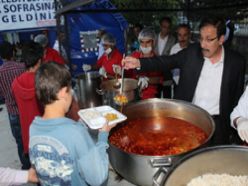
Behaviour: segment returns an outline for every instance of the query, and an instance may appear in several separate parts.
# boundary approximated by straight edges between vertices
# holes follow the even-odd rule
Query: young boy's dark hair
[[[64,87],[68,87],[68,91],[70,90],[71,84],[71,77],[70,73],[66,68],[64,65],[61,65],[54,62],[50,62],[40,66],[40,67],[36,73],[35,84],[36,90],[36,94],[38,99],[42,105],[46,105],[52,103],[57,100],[57,95],[58,91]]]
[[[14,54],[13,55],[14,49],[13,45],[12,45],[8,42],[4,41],[0,46],[0,55],[2,59],[12,60],[10,59],[12,58]]]
[[[43,55],[44,51],[42,47],[39,44],[32,41],[24,45],[22,51],[22,60],[25,64],[25,67],[28,69],[35,66],[39,61],[39,60],[43,58]]]

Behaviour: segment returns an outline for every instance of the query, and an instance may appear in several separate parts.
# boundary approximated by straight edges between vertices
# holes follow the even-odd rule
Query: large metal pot
[[[240,175],[248,175],[248,148],[241,146],[217,146],[213,147],[210,147],[198,150],[187,155],[183,158],[178,161],[173,167],[172,171],[168,175],[167,179],[164,186],[184,186],[188,184],[190,180],[194,178],[208,173],[215,174],[227,174],[239,176]]]
[[[114,101],[114,99],[113,99],[116,95],[121,93],[121,86],[117,87],[116,85],[118,81],[120,86],[121,84],[121,79],[115,80],[117,79],[113,79],[111,80],[107,80],[102,82],[101,85],[101,89],[97,91],[98,93],[98,94],[102,95],[103,103],[105,105],[109,105],[115,108],[117,108],[117,106]],[[135,100],[137,88],[138,88],[138,84],[137,80],[129,78],[124,78],[124,81],[123,94],[127,97],[128,101],[129,102],[133,102],[131,101]]]
[[[96,91],[97,87],[98,89],[101,83],[101,78],[98,72],[94,71],[90,72],[87,72],[76,77],[78,89],[76,92],[79,99],[79,104],[81,108],[95,107],[96,106],[102,105],[102,97]]]
[[[137,185],[147,186],[156,185],[161,185],[165,179],[161,179],[161,175],[159,171],[163,166],[163,170],[167,172],[176,160],[186,154],[185,153],[177,155],[167,156],[150,156],[134,154],[128,153],[118,148],[110,143],[109,154],[111,164],[114,169],[122,176],[129,181]],[[124,114],[127,116],[128,120],[147,117],[161,117],[159,116],[167,117],[171,117],[185,120],[199,127],[205,131],[208,137],[201,146],[205,145],[209,140],[213,134],[215,127],[214,122],[210,115],[204,110],[187,102],[175,100],[159,99],[154,98],[154,99],[145,100],[140,102],[128,105],[124,110]],[[118,127],[122,125],[116,126]]]

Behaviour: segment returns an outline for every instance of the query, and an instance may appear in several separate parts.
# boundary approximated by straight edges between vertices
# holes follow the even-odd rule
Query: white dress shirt
[[[178,86],[179,79],[181,77],[179,76],[180,74],[180,70],[178,69],[174,69],[171,71],[173,75],[173,79]],[[183,49],[183,47],[182,49],[179,43],[177,43],[174,45],[173,46],[170,51],[170,55],[176,54],[177,53]]]
[[[211,62],[208,58],[203,58],[205,59],[201,72],[197,85],[194,96],[193,100],[193,104],[194,104],[204,109],[209,112],[210,115],[217,115],[220,113],[219,108],[220,96],[222,77],[223,72],[224,54],[224,50],[222,46],[222,50],[221,59],[217,63],[213,64]]]
[[[239,117],[241,117],[248,118],[248,86],[247,86],[244,93],[243,94],[240,98],[240,99],[237,106],[236,106],[231,114],[231,126],[235,128],[234,125],[233,120]]]
[[[185,49],[180,46],[179,42],[177,42],[177,43],[173,45],[170,51],[170,55],[176,54],[177,53],[183,49]],[[190,44],[192,44],[194,42],[190,40],[189,43]]]
[[[166,37],[162,38],[161,37],[159,32],[158,41],[158,49],[159,55],[162,55],[163,51],[168,40],[168,34]]]
[[[171,47],[170,55],[175,54],[182,50],[183,48],[182,49],[179,43],[175,43],[177,44],[173,45],[172,49]]]

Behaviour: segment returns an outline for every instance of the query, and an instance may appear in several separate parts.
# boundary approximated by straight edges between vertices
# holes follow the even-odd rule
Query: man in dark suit
[[[216,129],[212,139],[212,144],[229,144],[232,131],[231,130],[229,116],[233,109],[237,104],[240,97],[243,91],[244,86],[245,64],[245,59],[237,53],[223,46],[225,31],[225,23],[222,19],[214,18],[207,18],[202,20],[199,28],[200,30],[200,34],[199,43],[192,44],[192,45],[176,54],[171,56],[163,56],[151,58],[139,59],[135,59],[127,56],[123,61],[126,69],[137,68],[141,71],[163,71],[169,69],[180,68],[180,78],[178,86],[175,93],[175,99],[179,99],[191,102],[194,104],[199,106],[209,112],[212,116],[216,125]]]

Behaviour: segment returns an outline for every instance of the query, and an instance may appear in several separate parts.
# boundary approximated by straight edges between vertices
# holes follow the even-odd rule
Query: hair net
[[[116,40],[112,34],[107,33],[103,35],[102,38],[102,43],[105,44],[115,46],[116,44]]]
[[[48,39],[44,34],[40,34],[38,35],[34,38],[34,42],[39,43],[42,47],[46,47],[48,43]]]
[[[141,40],[149,40],[150,39],[155,40],[156,35],[153,29],[149,28],[144,28],[144,30],[143,28],[139,34],[138,38],[139,42]]]

